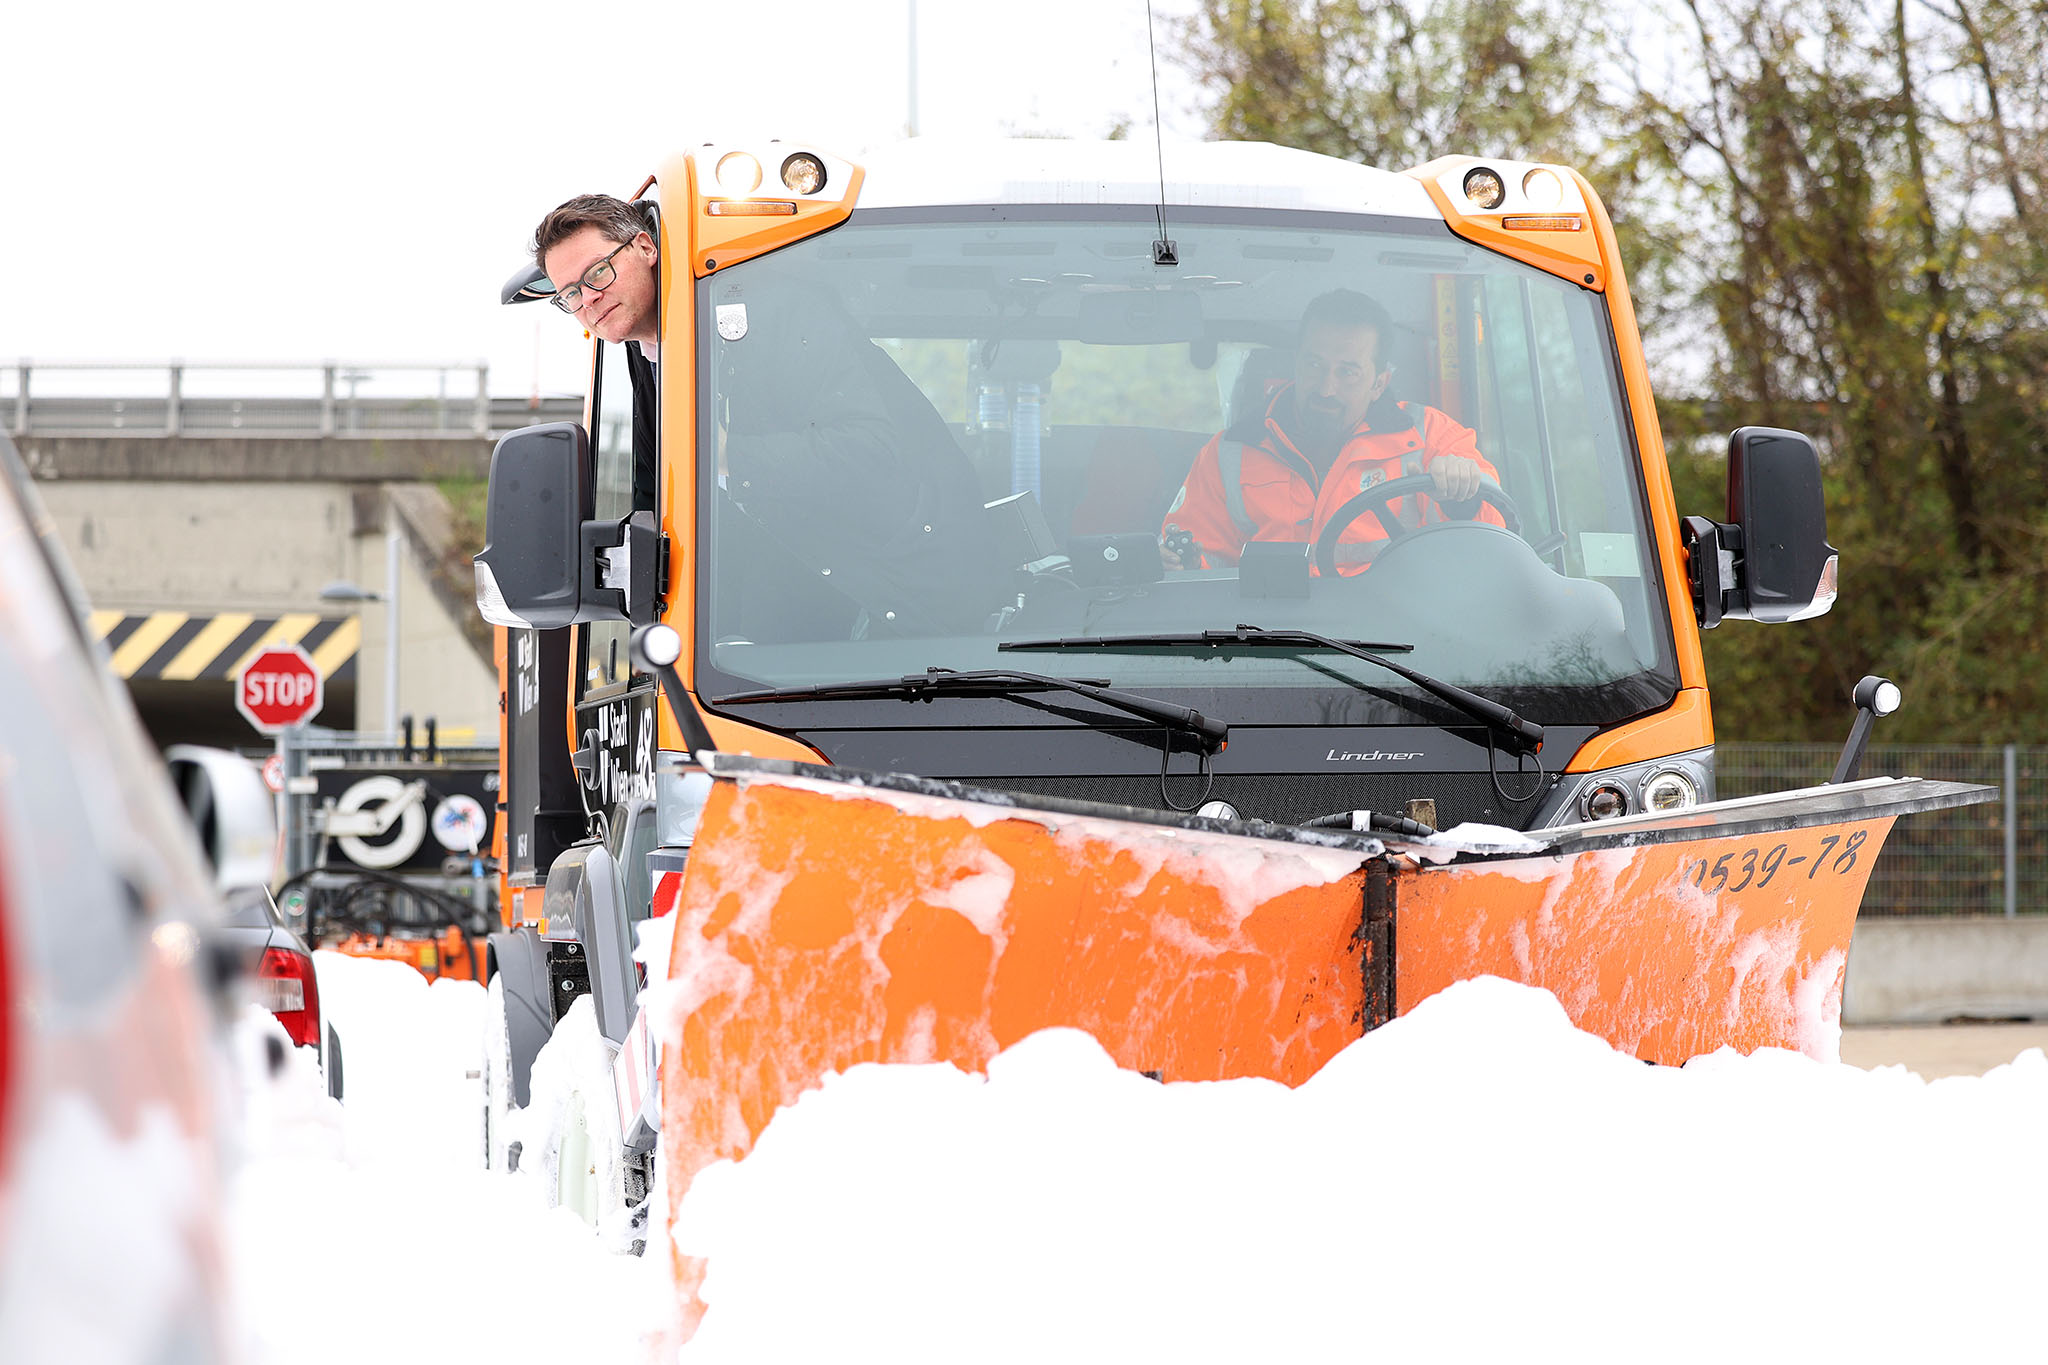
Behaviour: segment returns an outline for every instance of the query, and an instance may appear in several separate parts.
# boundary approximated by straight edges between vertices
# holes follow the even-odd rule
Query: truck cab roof
[[[866,173],[858,208],[999,204],[1145,204],[1159,202],[1163,167],[1166,207],[1227,207],[1367,213],[1422,218],[1440,218],[1421,182],[1407,175],[1375,169],[1295,149],[1254,142],[1169,143],[1160,149],[1151,140],[1079,141],[1041,139],[973,140],[921,138],[878,149],[861,162]]]

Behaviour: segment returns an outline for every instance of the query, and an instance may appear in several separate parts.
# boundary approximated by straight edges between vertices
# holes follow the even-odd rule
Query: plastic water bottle
[[[1041,481],[1041,400],[1039,384],[1019,381],[1011,417],[1011,489],[1013,493],[1028,491],[1039,494]]]

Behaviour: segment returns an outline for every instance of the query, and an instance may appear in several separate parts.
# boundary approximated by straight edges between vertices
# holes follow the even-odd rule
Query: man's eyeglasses
[[[584,290],[601,291],[611,285],[617,277],[613,258],[633,243],[629,241],[621,244],[587,269],[577,281],[557,291],[551,300],[555,306],[564,312],[573,315],[582,305]]]

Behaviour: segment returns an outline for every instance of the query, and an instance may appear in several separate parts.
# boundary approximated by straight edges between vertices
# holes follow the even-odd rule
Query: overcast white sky
[[[756,0],[752,3],[536,3],[532,0],[370,0],[292,5],[244,0],[66,5],[7,0],[0,98],[0,255],[10,275],[0,313],[0,366],[15,361],[489,361],[494,392],[555,391],[580,389],[582,341],[571,323],[539,305],[501,309],[495,298],[544,210],[580,191],[632,192],[661,157],[703,140],[781,136],[852,156],[905,134],[908,0]],[[918,0],[920,132],[991,136],[1014,132],[1099,136],[1120,118],[1150,128],[1144,0]],[[1200,137],[1203,128],[1187,78],[1161,63],[1167,136]],[[1154,0],[1161,29],[1192,0]]]

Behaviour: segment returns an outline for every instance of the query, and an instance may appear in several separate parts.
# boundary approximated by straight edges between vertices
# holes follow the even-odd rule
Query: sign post
[[[236,680],[236,704],[239,711],[260,732],[276,736],[275,767],[280,781],[275,787],[279,835],[285,843],[287,872],[291,858],[288,814],[290,797],[283,787],[283,777],[289,770],[287,755],[289,732],[314,718],[324,703],[324,678],[310,656],[296,643],[278,643],[266,647],[251,658]],[[266,763],[266,780],[270,775],[271,763]]]

